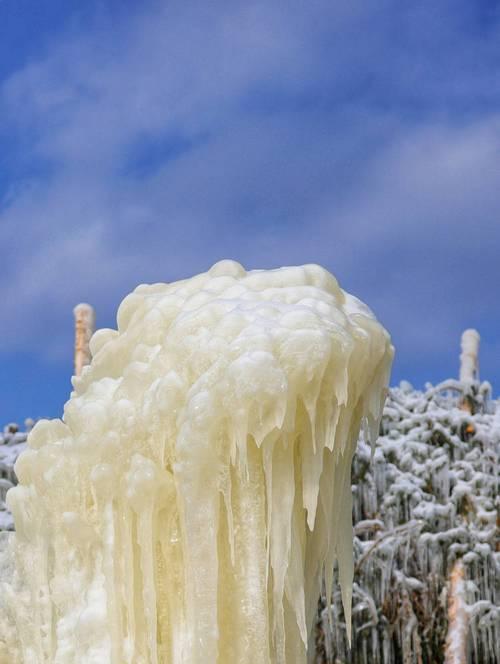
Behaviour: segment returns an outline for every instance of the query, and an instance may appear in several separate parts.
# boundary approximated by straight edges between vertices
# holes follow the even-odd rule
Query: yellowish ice
[[[373,441],[377,435],[393,354],[388,334],[365,305],[340,289],[333,275],[316,265],[246,272],[237,262],[222,260],[205,273],[183,281],[139,286],[119,306],[116,330],[98,330],[91,340],[92,362],[74,382],[62,420],[39,421],[28,437],[29,448],[15,464],[20,484],[7,494],[16,529],[3,556],[4,579],[0,592],[0,662],[11,664],[303,664],[312,654],[311,635],[322,578],[330,589],[336,559],[348,627],[353,575],[350,466],[362,424]]]

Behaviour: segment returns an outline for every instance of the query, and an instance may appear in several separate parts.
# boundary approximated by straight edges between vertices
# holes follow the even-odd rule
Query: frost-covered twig
[[[423,522],[415,520],[397,527],[380,535],[358,560],[355,567],[355,573],[357,573],[365,561],[382,542],[387,539],[392,537],[396,537],[407,534],[411,531],[419,527],[423,527]]]

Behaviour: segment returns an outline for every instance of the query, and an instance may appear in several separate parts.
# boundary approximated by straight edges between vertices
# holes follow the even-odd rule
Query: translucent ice
[[[8,546],[14,568],[4,589],[0,618],[0,661],[12,664],[125,664],[304,663],[324,570],[329,584],[337,558],[345,612],[349,626],[353,570],[350,469],[361,423],[372,438],[377,434],[393,352],[389,337],[365,305],[341,290],[333,276],[317,265],[247,272],[237,262],[221,261],[208,272],[180,282],[139,286],[118,308],[118,330],[100,330],[91,338],[92,363],[73,379],[74,390],[60,420],[38,422],[28,437],[29,448],[16,462],[19,485],[8,493],[8,501],[17,529]]]

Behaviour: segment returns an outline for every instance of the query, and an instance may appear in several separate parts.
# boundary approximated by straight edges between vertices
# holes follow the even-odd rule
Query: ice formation
[[[0,661],[10,664],[155,664],[304,663],[324,571],[329,588],[336,558],[348,626],[353,568],[351,462],[362,423],[372,441],[377,435],[393,352],[389,337],[366,306],[340,289],[332,275],[317,265],[248,272],[232,261],[221,261],[208,272],[181,282],[140,286],[119,306],[117,330],[99,330],[91,340],[92,361],[73,382],[74,390],[60,420],[38,422],[28,437],[28,447],[15,464],[19,483],[6,497],[17,526],[1,565],[9,570],[0,617]]]

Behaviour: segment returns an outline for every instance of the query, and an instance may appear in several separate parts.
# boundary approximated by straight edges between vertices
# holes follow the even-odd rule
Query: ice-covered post
[[[466,384],[471,384],[479,380],[479,364],[478,360],[480,336],[478,332],[474,329],[468,329],[463,332],[461,340],[460,371],[460,381]]]
[[[105,662],[111,664],[305,664],[324,573],[330,594],[336,558],[348,631],[350,627],[353,570],[351,466],[361,424],[371,439],[377,437],[393,353],[389,336],[365,305],[342,290],[333,276],[318,265],[246,272],[240,264],[223,260],[201,275],[177,283],[140,286],[119,305],[116,330],[100,330],[91,338],[92,363],[80,377],[73,377],[74,391],[65,406],[63,420],[39,421],[29,435],[28,448],[15,465],[20,484],[9,492],[8,502],[15,519],[16,532],[11,551],[15,569],[4,589],[4,630],[0,600],[0,650],[9,653],[9,664],[27,663]]]
[[[83,366],[88,365],[91,359],[91,355],[89,347],[89,341],[94,331],[95,321],[95,312],[91,305],[84,303],[79,303],[73,310],[75,322],[75,341],[74,364],[74,375],[80,376]]]
[[[461,340],[460,370],[459,379],[463,386],[463,397],[460,404],[462,409],[472,413],[475,410],[474,387],[479,381],[479,350],[480,334],[474,329],[468,329],[463,332]]]

